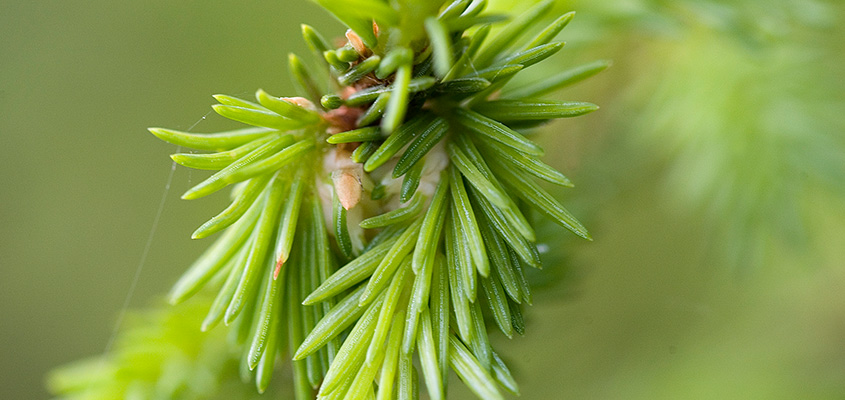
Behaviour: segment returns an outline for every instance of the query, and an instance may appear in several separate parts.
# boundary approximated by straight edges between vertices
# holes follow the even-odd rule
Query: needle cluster
[[[537,25],[552,9],[553,1],[542,2],[494,31],[491,26],[508,18],[484,13],[485,1],[456,0],[446,4],[438,1],[316,0],[349,28],[340,47],[333,47],[314,28],[303,26],[302,35],[315,56],[316,69],[294,54],[290,56],[290,72],[303,97],[277,97],[259,89],[253,101],[217,94],[216,113],[250,127],[203,135],[153,127],[150,132],[169,143],[206,152],[173,154],[173,161],[190,168],[217,171],[182,196],[194,200],[232,186],[232,204],[195,230],[193,238],[218,237],[174,286],[169,299],[178,304],[207,286],[218,291],[200,328],[207,331],[222,322],[236,332],[244,373],[265,391],[278,359],[292,358],[296,399],[415,398],[420,388],[415,355],[430,399],[444,399],[448,371],[453,369],[475,394],[484,399],[502,398],[501,389],[518,394],[516,382],[488,339],[487,325],[492,321],[506,337],[525,331],[521,308],[532,301],[524,270],[542,266],[528,213],[531,209],[589,240],[587,230],[536,181],[572,186],[565,176],[540,160],[544,150],[522,132],[552,119],[583,115],[597,109],[592,103],[541,100],[540,96],[601,71],[608,65],[600,63],[546,77],[523,88],[506,86],[515,75],[558,52],[564,45],[554,39],[575,14],[564,14],[545,27]]]

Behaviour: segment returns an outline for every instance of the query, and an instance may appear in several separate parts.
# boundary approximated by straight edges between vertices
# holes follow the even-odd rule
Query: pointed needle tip
[[[280,257],[277,262],[274,271],[273,276],[273,280],[277,279],[280,273],[282,267],[286,260],[285,259]]]

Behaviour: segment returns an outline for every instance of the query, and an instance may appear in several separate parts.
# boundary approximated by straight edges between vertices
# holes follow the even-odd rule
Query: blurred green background
[[[595,102],[603,109],[586,117],[552,124],[539,140],[547,147],[548,161],[572,178],[577,187],[558,194],[591,229],[595,242],[585,244],[552,229],[548,234],[553,261],[539,279],[548,281],[527,313],[527,336],[508,340],[494,334],[495,345],[514,368],[525,399],[589,398],[594,399],[845,399],[845,73],[845,6],[839,1],[717,1],[561,1],[559,11],[578,10],[578,16],[562,35],[568,46],[551,60],[534,67],[537,75],[597,59],[614,60],[608,71],[555,97]],[[165,186],[172,168],[167,155],[175,150],[144,131],[150,125],[212,132],[223,122],[209,113],[214,92],[246,97],[260,87],[277,94],[292,91],[285,74],[287,51],[305,54],[298,23],[306,22],[333,36],[342,34],[340,26],[307,0],[106,2],[77,0],[33,2],[3,0],[0,16],[0,212],[0,399],[46,398],[45,375],[53,367],[103,352],[132,281],[164,193],[165,205],[130,307],[153,305],[207,244],[189,240],[192,229],[225,205],[223,196],[188,203],[178,196],[201,176],[176,168],[169,192]],[[529,1],[493,1],[497,9],[525,8]],[[455,378],[449,389],[456,398],[471,398]]]

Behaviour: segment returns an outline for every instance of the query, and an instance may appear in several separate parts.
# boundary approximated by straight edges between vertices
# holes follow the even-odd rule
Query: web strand
[[[173,161],[166,181],[165,188],[160,200],[152,225],[128,290],[109,338],[103,351],[101,364],[105,362],[107,357],[110,353],[121,328],[130,304],[135,292],[147,259],[165,207],[175,173],[177,164]],[[189,133],[199,124],[206,119],[211,112],[208,112],[187,129]],[[178,146],[176,152],[181,152],[181,146]]]

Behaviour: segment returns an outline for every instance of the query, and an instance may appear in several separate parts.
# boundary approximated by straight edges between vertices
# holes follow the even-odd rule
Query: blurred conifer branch
[[[680,211],[707,216],[706,229],[711,232],[710,253],[721,263],[743,273],[775,263],[786,253],[811,254],[820,235],[815,229],[823,209],[845,205],[845,116],[841,111],[845,89],[845,63],[841,57],[843,28],[837,22],[845,18],[845,10],[840,2],[817,0],[757,2],[752,0],[732,1],[637,1],[578,2],[586,17],[571,35],[589,45],[572,51],[581,55],[612,54],[626,81],[606,86],[614,93],[593,93],[604,102],[615,104],[604,120],[618,142],[631,140],[625,154],[645,174],[665,170],[664,193]],[[498,2],[501,7],[511,6],[509,1]]]

